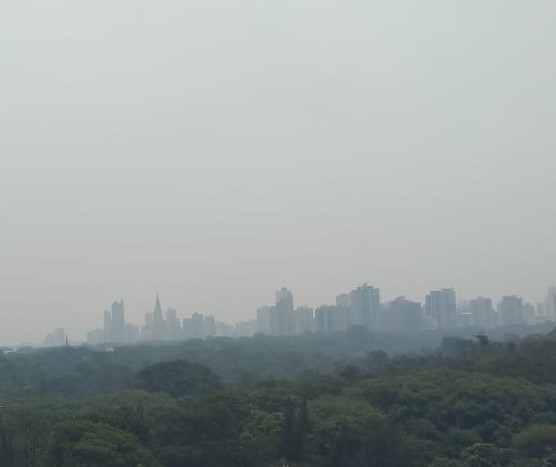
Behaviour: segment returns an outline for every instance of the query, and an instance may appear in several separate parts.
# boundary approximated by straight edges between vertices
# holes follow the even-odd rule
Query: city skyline
[[[326,333],[344,330],[353,325],[360,325],[374,332],[415,332],[425,330],[447,331],[461,327],[470,326],[488,328],[556,319],[556,287],[549,287],[544,299],[531,303],[514,294],[503,296],[498,302],[489,297],[459,298],[454,288],[446,288],[430,291],[422,301],[413,301],[402,295],[390,300],[382,298],[379,289],[366,283],[346,293],[336,294],[335,304],[323,304],[313,307],[296,303],[292,292],[286,286],[276,291],[274,304],[258,306],[255,314],[240,322],[231,323],[222,321],[213,315],[196,312],[180,314],[175,308],[163,308],[157,291],[153,311],[145,313],[143,325],[124,318],[124,299],[114,301],[109,309],[104,311],[103,326],[90,330],[82,341],[89,344],[116,343],[131,343],[143,341],[177,340],[215,336],[234,337],[247,337],[255,334],[290,335],[312,332]],[[67,331],[63,328],[57,328],[45,337],[43,345],[62,345],[66,343]]]

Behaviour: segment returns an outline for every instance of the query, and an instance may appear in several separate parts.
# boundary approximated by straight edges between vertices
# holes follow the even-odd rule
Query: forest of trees
[[[284,339],[258,336],[252,339],[195,341],[165,345],[119,347],[114,349],[65,348],[21,351],[0,356],[0,466],[7,467],[267,467],[276,466],[305,467],[489,467],[493,466],[526,467],[556,466],[556,334],[550,333],[500,339],[482,334],[442,338],[437,346],[396,355],[380,338],[357,328],[336,336],[302,336]],[[394,346],[402,348],[402,335]]]

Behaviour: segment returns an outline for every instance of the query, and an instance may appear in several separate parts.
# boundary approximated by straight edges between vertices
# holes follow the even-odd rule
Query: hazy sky
[[[174,307],[182,317],[201,310],[228,321],[253,318],[257,306],[273,302],[275,290],[285,285],[293,290],[296,304],[320,305],[364,282],[379,286],[385,301],[401,294],[421,302],[428,290],[453,285],[461,298],[518,294],[533,302],[543,299],[547,286],[556,282],[556,2],[552,0],[195,0],[0,0],[0,343],[38,341],[54,327],[64,326],[75,339],[102,322],[102,312],[114,299],[125,299],[127,317],[138,324],[153,307],[156,290],[160,290],[163,307]]]

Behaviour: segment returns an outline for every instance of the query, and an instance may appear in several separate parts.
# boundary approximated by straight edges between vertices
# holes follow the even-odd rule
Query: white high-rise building
[[[381,306],[380,301],[380,293],[379,289],[365,284],[350,292],[349,297],[349,324],[354,325],[361,325],[373,331],[377,331],[381,328],[380,319]],[[346,302],[343,296],[339,301],[342,305]]]
[[[522,323],[524,320],[523,299],[520,297],[514,295],[512,296],[504,296],[498,306],[499,324],[504,325],[514,325]]]
[[[451,329],[457,327],[458,322],[457,317],[456,295],[454,289],[443,289],[438,291],[432,291],[426,296],[425,309],[425,315],[436,323],[437,329]]]
[[[273,309],[271,326],[273,335],[291,335],[293,332],[293,294],[285,287],[276,292],[276,304]]]
[[[181,340],[182,335],[182,331],[180,321],[178,317],[177,318],[177,313],[175,309],[168,309],[166,312],[166,323],[165,327],[166,331],[166,339],[173,341]]]
[[[493,327],[497,325],[496,315],[490,298],[479,297],[470,301],[469,307],[472,318],[472,325],[487,328]]]

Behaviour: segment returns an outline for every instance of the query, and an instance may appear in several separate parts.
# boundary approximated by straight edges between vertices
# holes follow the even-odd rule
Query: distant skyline
[[[232,322],[251,318],[258,306],[273,299],[273,292],[282,285],[291,288],[298,305],[332,303],[337,293],[366,282],[380,288],[384,301],[402,295],[421,302],[430,290],[452,286],[460,297],[519,295],[533,304],[543,299],[548,286],[556,284],[556,131],[555,1],[524,2],[516,0],[399,0],[378,2],[358,0],[227,0],[146,2],[134,1],[4,0],[0,10],[0,343],[39,342],[46,332],[61,325],[78,338],[99,324],[99,315],[113,300],[124,298],[129,319],[138,323],[152,308],[155,291],[182,315],[198,311]]]
[[[257,321],[257,310],[265,307],[272,302],[273,297],[278,293],[270,294],[265,303],[260,303],[253,309],[251,314],[243,313],[236,319],[226,319],[203,307],[185,310],[178,307],[173,303],[167,303],[164,297],[160,298],[160,294],[157,290],[155,298],[149,306],[143,303],[140,309],[145,311],[130,310],[125,299],[119,298],[106,303],[103,310],[108,310],[114,305],[125,306],[125,322],[137,325],[139,331],[144,322],[147,314],[152,314],[154,309],[159,310],[163,314],[168,310],[176,311],[180,320],[197,313],[202,313],[216,319],[216,321],[231,325],[232,329],[235,324],[242,322]],[[492,299],[495,307],[502,298],[516,296],[522,298],[524,304],[530,304],[534,306],[540,305],[544,307],[546,303],[547,293],[554,293],[550,290],[556,287],[548,287],[542,297],[535,300],[528,300],[518,293],[508,293],[498,297],[487,294],[465,297],[461,297],[455,289],[456,304],[463,304],[478,298],[485,298]],[[0,342],[0,345],[41,344],[45,335],[50,333],[56,329],[62,329],[71,335],[74,342],[86,342],[85,334],[92,329],[77,329],[67,329],[63,323],[58,323],[56,328],[45,329],[42,338],[34,341],[12,341]],[[390,297],[385,297],[382,290],[374,284],[360,283],[351,286],[354,287],[371,285],[380,291],[380,303],[385,304],[401,297],[419,303],[424,307],[426,295],[436,290],[453,290],[449,287],[441,287],[429,289],[422,297],[413,297],[403,293]],[[314,303],[300,302],[294,294],[293,305],[295,309],[308,307],[312,310],[335,303],[338,296],[348,294],[351,290],[336,291],[328,302],[323,301]],[[98,311],[95,322],[93,329],[103,329],[102,312]]]
[[[504,296],[499,304],[494,304],[491,298],[483,297],[458,301],[456,292],[452,288],[430,291],[423,303],[409,300],[402,296],[390,301],[381,300],[379,289],[368,284],[363,284],[351,290],[342,292],[336,296],[335,302],[315,307],[296,306],[293,292],[284,286],[275,292],[275,303],[260,306],[251,319],[235,323],[224,323],[214,316],[196,312],[181,317],[173,307],[164,311],[157,292],[154,310],[145,314],[143,323],[134,323],[125,318],[125,306],[123,300],[115,301],[103,314],[103,325],[87,332],[86,341],[88,345],[117,345],[153,341],[177,341],[218,337],[251,337],[257,334],[280,336],[290,336],[308,333],[328,334],[346,331],[353,327],[362,327],[373,333],[390,333],[413,334],[425,331],[437,331],[448,333],[458,329],[477,329],[487,332],[498,327],[537,324],[556,319],[556,287],[549,289],[545,300],[537,306],[524,302],[522,296]],[[66,345],[68,341],[64,328],[59,328],[45,336],[44,345],[48,347]]]

